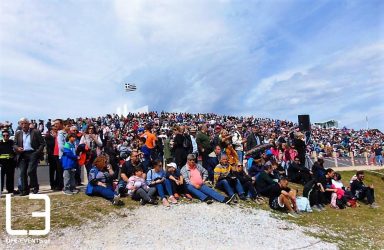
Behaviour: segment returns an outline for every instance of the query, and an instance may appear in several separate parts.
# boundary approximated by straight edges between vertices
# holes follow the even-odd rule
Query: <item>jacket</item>
[[[68,170],[76,167],[77,159],[77,157],[75,153],[75,145],[71,143],[67,142],[68,143],[65,143],[63,151],[63,156],[62,154],[61,160],[62,166],[64,170]]]
[[[36,154],[42,154],[45,146],[46,145],[44,140],[40,132],[36,129],[30,129],[29,132],[31,137],[30,139],[31,143],[31,147],[35,150]],[[23,132],[24,131],[20,130],[16,132],[14,140],[14,149],[17,153],[16,149],[19,147],[23,147]],[[18,157],[21,154],[18,154],[17,159]]]
[[[183,177],[186,184],[191,184],[190,177],[190,171],[187,163],[186,165],[184,165],[180,172]],[[198,164],[196,164],[196,168],[197,168],[201,175],[202,176],[203,182],[208,178],[208,174],[207,170],[200,165]]]

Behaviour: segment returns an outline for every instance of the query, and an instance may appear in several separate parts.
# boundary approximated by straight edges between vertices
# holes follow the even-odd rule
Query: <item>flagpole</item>
[[[369,128],[368,116],[366,116],[366,125],[367,131]]]

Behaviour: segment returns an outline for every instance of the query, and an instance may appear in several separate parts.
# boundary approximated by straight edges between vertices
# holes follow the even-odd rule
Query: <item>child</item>
[[[69,134],[68,138],[68,142],[65,143],[64,148],[63,155],[61,159],[62,163],[63,170],[64,186],[63,193],[67,195],[71,195],[76,194],[79,192],[75,187],[75,181],[76,163],[78,159],[75,152],[75,145],[74,143],[76,139],[76,135],[74,134]]]
[[[147,203],[155,205],[157,205],[157,201],[153,198],[156,192],[156,188],[154,187],[149,187],[146,183],[144,179],[142,178],[143,174],[143,169],[140,167],[136,167],[134,170],[134,175],[129,178],[128,181],[127,187],[128,191],[128,195],[129,195],[135,200],[140,200],[141,205],[145,205]]]
[[[186,193],[184,182],[184,180],[177,167],[176,163],[171,163],[167,164],[167,169],[166,178],[169,179],[172,187],[173,194],[176,199],[180,199],[180,194],[185,194],[185,196],[188,200],[192,200],[192,196],[190,194]]]

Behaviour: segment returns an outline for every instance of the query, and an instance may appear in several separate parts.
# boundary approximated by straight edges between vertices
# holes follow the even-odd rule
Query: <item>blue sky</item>
[[[98,115],[116,112],[116,107],[126,104],[132,110],[147,105],[153,110],[200,112],[213,112],[223,114],[252,115],[297,121],[297,114],[310,114],[312,122],[333,119],[340,121],[340,125],[355,128],[366,127],[365,116],[369,117],[369,126],[384,130],[384,15],[384,1],[303,1],[280,0],[268,1],[193,0],[189,1],[99,1],[0,1],[0,121],[9,120],[14,121],[21,117],[38,118],[72,117]],[[135,92],[124,93],[123,81],[135,83],[139,89]]]

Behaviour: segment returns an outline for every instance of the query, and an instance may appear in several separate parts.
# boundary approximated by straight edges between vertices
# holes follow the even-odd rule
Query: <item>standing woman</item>
[[[174,135],[175,133],[173,148],[175,155],[175,164],[176,162],[178,168],[180,168],[184,166],[186,164],[187,160],[187,152],[185,147],[184,146],[184,127],[182,126],[176,126],[174,129]]]
[[[91,168],[92,168],[92,164],[95,159],[97,156],[97,147],[102,147],[102,142],[100,137],[97,133],[97,131],[94,125],[92,124],[88,124],[90,125],[87,125],[86,129],[83,135],[80,140],[80,144],[84,144],[89,148],[90,152],[89,159],[85,165],[87,172],[88,176]]]

